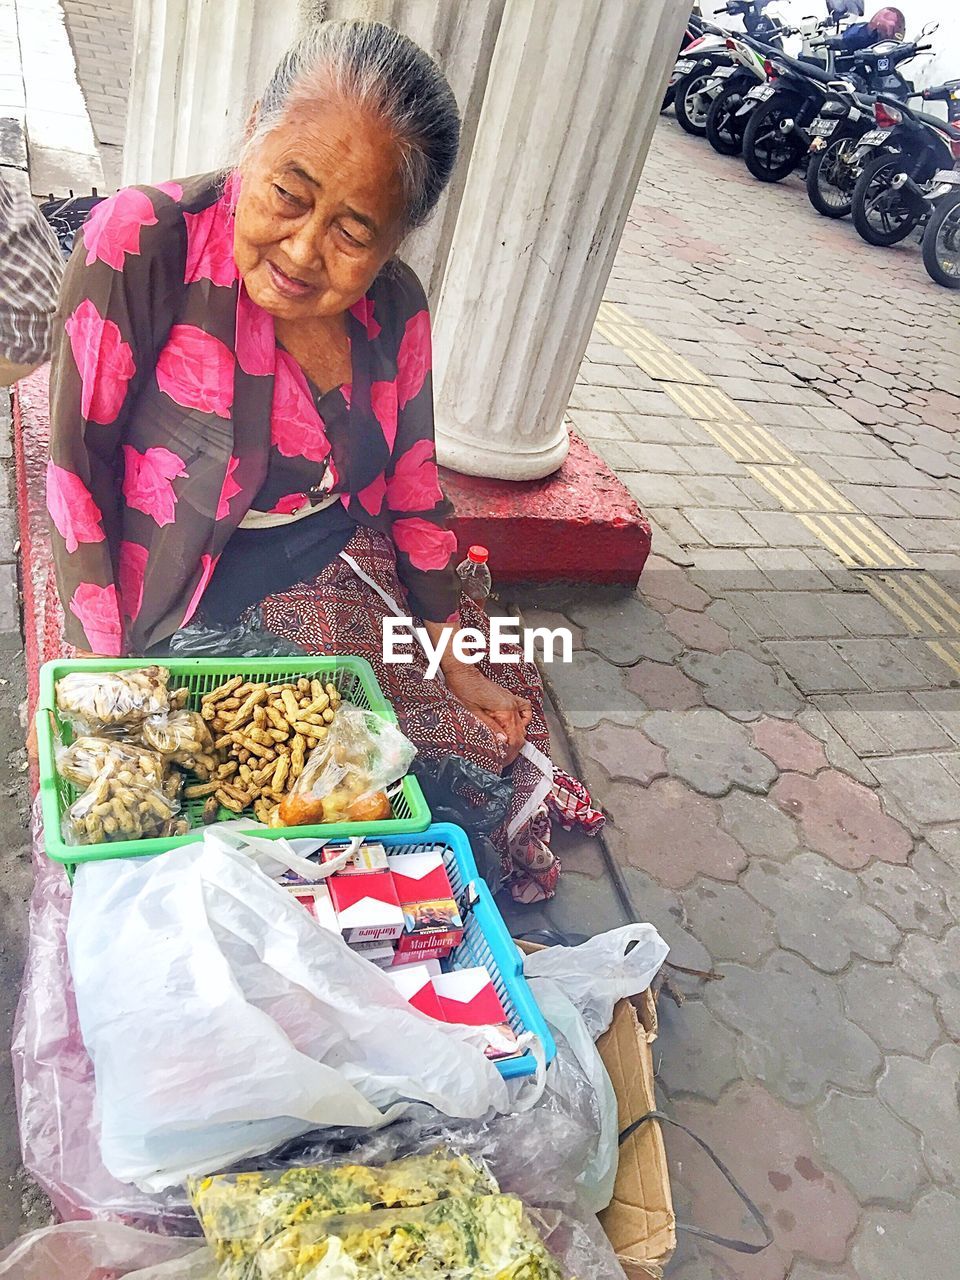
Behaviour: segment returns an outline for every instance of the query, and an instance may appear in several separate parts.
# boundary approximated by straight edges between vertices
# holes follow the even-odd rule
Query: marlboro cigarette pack
[[[463,940],[464,924],[451,890],[450,882],[440,852],[388,856],[387,861],[404,914],[404,930],[398,942],[396,963],[401,964],[428,958],[442,958]]]
[[[434,978],[439,972],[439,965],[434,969],[430,963],[409,964],[389,972],[388,976],[400,994],[415,1008],[419,1011],[439,1021],[445,1021],[439,1000],[432,984]]]
[[[517,1038],[506,1019],[505,1012],[487,970],[481,966],[438,974],[433,979],[433,988],[439,1000],[445,1022],[480,1027],[492,1027],[496,1034],[486,1051],[489,1058],[511,1057],[518,1052]]]
[[[320,925],[334,933],[340,932],[340,926],[330,893],[326,885],[286,884],[282,886],[307,910]]]

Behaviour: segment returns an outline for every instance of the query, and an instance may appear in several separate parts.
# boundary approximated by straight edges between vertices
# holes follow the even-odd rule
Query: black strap
[[[632,1123],[619,1134],[619,1145],[623,1144],[647,1121],[654,1120],[674,1126],[686,1134],[703,1149],[723,1175],[747,1209],[765,1237],[762,1244],[751,1243],[736,1239],[731,1239],[692,1225],[677,1222],[676,1226],[678,1230],[740,1253],[752,1255],[760,1253],[772,1243],[773,1235],[760,1209],[740,1186],[728,1168],[705,1141],[687,1127],[659,1110],[652,1110]]]

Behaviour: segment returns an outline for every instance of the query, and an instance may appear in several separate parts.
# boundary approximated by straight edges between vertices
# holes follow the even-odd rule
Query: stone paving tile
[[[738,885],[699,880],[683,893],[683,899],[687,920],[693,933],[704,943],[714,960],[755,964],[776,946],[772,915]]]
[[[804,851],[783,863],[755,858],[742,879],[742,884],[752,897],[773,914],[775,935],[783,948],[798,953],[817,968],[827,973],[837,973],[846,967],[854,956],[877,961],[890,961],[900,940],[900,931],[890,919],[865,903],[860,880],[853,874],[831,864],[816,853]]]
[[[881,1200],[909,1205],[928,1181],[923,1165],[917,1134],[873,1096],[856,1097],[831,1090],[815,1112],[819,1148],[829,1165],[836,1170],[863,1201]]]
[[[960,924],[936,940],[917,934],[908,936],[898,957],[901,968],[925,989],[936,997],[939,1015],[948,1034],[955,1039],[960,1038],[960,984],[957,979],[956,955],[960,942]]]
[[[921,1267],[924,1280],[956,1280],[956,1259],[960,1254],[960,1201],[954,1194],[935,1188],[922,1195],[908,1212],[885,1208],[871,1208],[865,1214],[851,1252],[852,1261],[859,1274],[873,1280],[902,1280]]]
[[[753,743],[774,762],[779,770],[797,772],[810,775],[827,766],[828,762],[821,743],[794,722],[772,719],[765,719],[753,724]]]
[[[751,721],[764,715],[788,718],[798,710],[799,700],[791,685],[774,670],[746,654],[733,649],[721,655],[716,656],[695,652],[683,655],[680,664],[685,673],[704,687],[704,698],[707,704],[738,720]]]
[[[764,797],[735,789],[720,800],[721,824],[750,855],[770,857],[784,856],[795,851],[800,843],[797,825]]]
[[[607,840],[618,859],[650,874],[670,888],[681,888],[702,873],[722,880],[735,880],[747,863],[747,854],[719,825],[719,811],[715,802],[691,791],[675,778],[657,780],[644,790],[621,782],[610,786],[604,806],[611,820]]]
[[[901,1053],[923,1058],[943,1039],[943,1031],[937,1016],[934,998],[903,973],[890,966],[857,964],[839,980],[848,1014],[885,1052]]]
[[[949,736],[921,704],[926,695],[888,692],[829,696],[815,699],[815,703],[848,742],[861,756],[948,749],[954,744]]]
[[[822,640],[771,641],[769,649],[804,693],[812,693],[855,690],[865,690],[869,685],[843,657],[835,645]]]
[[[702,650],[718,655],[730,648],[731,640],[729,633],[710,616],[702,612],[694,612],[682,609],[674,609],[663,615],[667,629],[689,649]]]
[[[630,594],[619,592],[589,605],[573,602],[568,609],[568,615],[582,628],[583,644],[609,661],[621,665],[631,665],[644,657],[657,661],[670,661],[682,651],[682,645],[665,628],[660,614]]]
[[[702,704],[702,692],[699,685],[674,666],[643,660],[629,670],[625,680],[626,686],[639,696],[648,707],[655,709],[682,711]]]
[[[906,812],[920,823],[943,823],[960,821],[960,782],[945,766],[941,759],[931,754],[907,757],[882,757],[871,760],[869,766],[880,783]]]
[[[656,745],[640,730],[602,721],[595,729],[579,736],[586,756],[599,764],[609,778],[634,781],[646,787],[657,778],[667,776],[666,754],[662,747]]]
[[[912,848],[912,839],[906,830],[884,812],[879,799],[875,794],[837,770],[824,770],[811,779],[796,773],[783,774],[771,791],[771,799],[785,812],[798,819],[807,843],[828,857],[839,866],[854,869],[864,866],[872,857],[895,863],[905,862]]]
[[[960,1164],[960,1109],[957,1102],[957,1083],[960,1078],[960,1045],[944,1044],[933,1053],[928,1062],[919,1061],[916,1057],[897,1056],[888,1058],[885,1071],[878,1084],[878,1095],[896,1114],[911,1121],[922,1132],[921,1145],[924,1162],[933,1178],[955,1187],[957,1169]]]
[[[928,854],[925,858],[922,850],[914,857],[912,866],[876,863],[865,870],[860,877],[865,900],[886,914],[903,930],[921,932],[939,938],[955,916],[948,904],[951,885],[957,883],[945,874],[948,868]]]
[[[912,662],[902,648],[892,641],[884,639],[853,639],[836,641],[836,649],[844,661],[858,673],[869,690],[875,691],[899,689],[922,689],[928,687],[928,681],[922,670]]]
[[[687,519],[711,546],[720,547],[726,546],[735,547],[760,546],[766,545],[768,539],[735,510],[713,509],[695,510],[688,511]],[[691,484],[690,490],[697,496]]]
[[[711,708],[702,707],[682,712],[657,711],[644,722],[647,735],[666,749],[669,774],[685,781],[702,795],[723,796],[735,785],[752,792],[766,793],[777,776],[776,766],[751,745],[751,735],[746,727]]]
[[[707,984],[703,997],[707,1005],[726,1026],[739,1033],[738,1050],[744,1074],[759,1081],[785,1102],[797,1106],[814,1101],[830,1086],[866,1091],[882,1065],[882,1056],[873,1041],[846,1017],[836,983],[806,963],[800,956],[778,951],[767,956],[756,969],[736,964],[722,964],[723,981]]]

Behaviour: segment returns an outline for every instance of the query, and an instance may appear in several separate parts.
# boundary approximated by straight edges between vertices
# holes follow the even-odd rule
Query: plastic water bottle
[[[467,558],[457,566],[457,572],[460,579],[462,592],[482,608],[490,594],[492,589],[492,579],[488,564],[488,549],[482,546],[476,545],[469,548]]]

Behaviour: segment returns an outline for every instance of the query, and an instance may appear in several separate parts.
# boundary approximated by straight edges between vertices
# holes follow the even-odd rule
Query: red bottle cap
[[[486,563],[489,555],[488,549],[482,546],[476,545],[470,547],[468,551],[468,559],[475,563]]]

